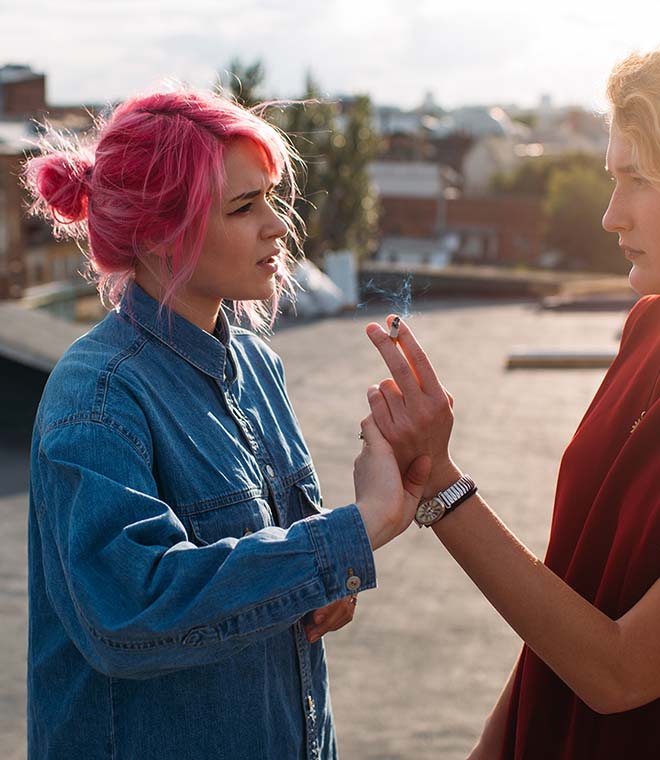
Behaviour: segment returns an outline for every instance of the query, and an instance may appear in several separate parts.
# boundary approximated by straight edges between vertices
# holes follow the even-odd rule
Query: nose
[[[262,231],[262,236],[266,239],[277,239],[285,237],[288,232],[288,226],[281,213],[276,208],[269,206],[268,216]]]
[[[602,227],[609,232],[618,233],[631,230],[632,225],[631,215],[628,208],[628,204],[617,187],[613,192],[607,209],[602,219]]]

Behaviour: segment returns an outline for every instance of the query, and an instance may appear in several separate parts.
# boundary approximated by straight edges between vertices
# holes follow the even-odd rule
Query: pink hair
[[[204,241],[213,193],[222,191],[224,147],[237,138],[249,138],[261,147],[273,184],[284,183],[285,195],[279,198],[280,213],[289,230],[289,237],[298,247],[298,239],[293,221],[296,187],[292,162],[298,158],[284,136],[253,110],[248,110],[221,96],[186,90],[135,97],[118,106],[107,121],[98,123],[96,140],[86,145],[59,137],[58,143],[43,143],[41,156],[27,160],[23,178],[34,199],[31,210],[51,220],[56,237],[66,236],[89,242],[88,261],[102,297],[116,307],[140,257],[153,252],[160,256],[162,281],[168,283],[162,303],[169,306],[178,289],[193,273]],[[283,242],[276,290],[270,304],[259,301],[235,302],[236,316],[245,315],[254,328],[263,328],[268,321],[272,327],[282,291],[293,296],[291,268],[293,258]]]

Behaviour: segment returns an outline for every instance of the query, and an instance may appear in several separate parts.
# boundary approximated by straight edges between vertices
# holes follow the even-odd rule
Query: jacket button
[[[360,589],[361,583],[361,579],[355,575],[350,575],[346,581],[346,586],[349,591],[354,592]]]
[[[266,465],[265,470],[267,475],[271,478],[275,477],[275,472],[272,466],[270,465]]]

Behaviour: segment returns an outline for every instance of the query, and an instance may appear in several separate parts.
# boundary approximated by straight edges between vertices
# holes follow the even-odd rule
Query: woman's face
[[[272,184],[262,151],[254,142],[246,138],[239,138],[224,150],[224,185],[221,198],[215,197],[211,204],[207,229],[200,256],[192,277],[182,287],[178,295],[180,300],[201,306],[206,302],[217,305],[220,299],[241,300],[263,300],[273,296],[279,264],[280,248],[279,241],[287,234],[287,227],[273,207],[270,196]]]
[[[622,254],[633,264],[628,277],[632,288],[641,295],[660,294],[660,189],[642,176],[633,161],[631,142],[613,125],[611,130],[606,162],[606,166],[615,183],[610,203],[602,221],[605,230],[618,233]]]

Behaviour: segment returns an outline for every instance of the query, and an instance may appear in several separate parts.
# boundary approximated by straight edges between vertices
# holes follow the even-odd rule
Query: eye
[[[231,216],[244,214],[250,211],[253,205],[251,202],[245,204],[229,214]]]

